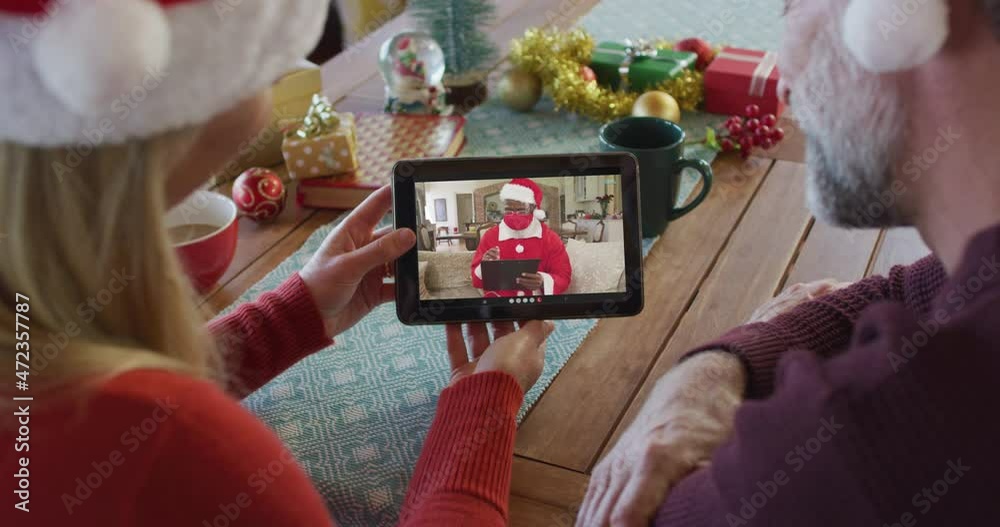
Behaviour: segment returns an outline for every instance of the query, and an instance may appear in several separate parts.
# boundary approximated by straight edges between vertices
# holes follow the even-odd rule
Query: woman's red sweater
[[[3,525],[260,527],[334,525],[324,501],[276,435],[239,404],[238,397],[256,389],[296,362],[331,343],[316,305],[298,274],[276,290],[211,323],[211,331],[225,342],[233,381],[226,391],[209,382],[162,370],[130,370],[101,384],[87,396],[26,402],[30,430],[29,451],[14,452],[18,423],[0,428],[5,452],[0,463],[8,488],[4,490]],[[514,378],[504,373],[486,373],[469,376],[443,391],[401,513],[400,525],[506,525],[516,415],[524,394]],[[11,475],[19,471],[22,456],[28,459],[30,497],[22,512],[16,505],[23,500],[11,492]]]

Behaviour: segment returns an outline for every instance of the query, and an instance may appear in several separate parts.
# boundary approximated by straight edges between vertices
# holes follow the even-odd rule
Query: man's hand
[[[482,260],[485,261],[496,261],[500,259],[500,251],[499,247],[493,247],[484,252]]]
[[[747,323],[766,322],[781,314],[791,310],[801,304],[815,299],[823,295],[848,286],[852,284],[845,282],[839,282],[833,279],[828,279],[814,282],[795,284],[785,289],[780,294],[758,307],[751,316]]]
[[[333,337],[351,327],[378,305],[394,299],[394,284],[383,284],[383,278],[393,271],[393,262],[412,247],[417,240],[413,231],[407,229],[393,230],[389,227],[373,231],[391,207],[391,187],[384,187],[371,195],[328,235],[320,248],[300,273],[323,315],[328,335]]]
[[[525,393],[535,384],[541,373],[544,364],[545,342],[554,329],[554,324],[549,321],[532,321],[521,324],[521,329],[515,332],[513,322],[498,322],[494,324],[494,340],[491,345],[488,329],[484,323],[467,324],[467,339],[463,337],[462,326],[453,324],[446,327],[447,346],[452,372],[451,385],[463,378],[479,373],[490,371],[501,371],[512,375],[518,382]]]
[[[533,291],[543,289],[543,280],[541,275],[537,273],[522,273],[521,276],[516,279],[516,283],[525,289]]]
[[[639,414],[610,452],[595,467],[576,523],[578,527],[629,526],[647,526],[672,487],[692,471],[708,462],[714,450],[730,436],[735,412],[741,402],[746,380],[743,366],[737,357],[725,352],[704,352],[679,364],[658,381]]]

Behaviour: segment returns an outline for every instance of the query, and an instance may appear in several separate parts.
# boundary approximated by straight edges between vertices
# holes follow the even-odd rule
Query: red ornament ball
[[[259,222],[264,222],[273,220],[284,210],[286,198],[286,189],[280,178],[274,171],[262,168],[252,168],[243,172],[233,184],[232,197],[239,211],[253,220]]]
[[[586,82],[596,81],[597,79],[596,74],[589,66],[585,65],[581,65],[580,70],[580,75],[582,79]]]
[[[692,52],[697,54],[696,70],[700,71],[704,71],[714,59],[716,52],[708,42],[699,38],[687,38],[677,42],[674,46],[674,51]]]

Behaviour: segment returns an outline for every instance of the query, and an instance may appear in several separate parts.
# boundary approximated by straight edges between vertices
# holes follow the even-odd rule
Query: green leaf
[[[706,130],[706,145],[710,148],[714,150],[721,151],[721,146],[719,145],[717,135],[715,129],[709,126]]]

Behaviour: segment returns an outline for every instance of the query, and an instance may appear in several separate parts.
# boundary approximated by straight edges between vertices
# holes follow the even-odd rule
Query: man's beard
[[[899,207],[900,185],[893,185],[894,161],[904,133],[906,113],[902,106],[899,86],[894,82],[864,71],[847,52],[840,39],[836,24],[830,23],[814,41],[808,65],[797,80],[792,95],[794,109],[802,130],[807,136],[807,161],[810,171],[807,188],[807,198],[811,211],[824,221],[846,227],[890,227],[908,223]]]

